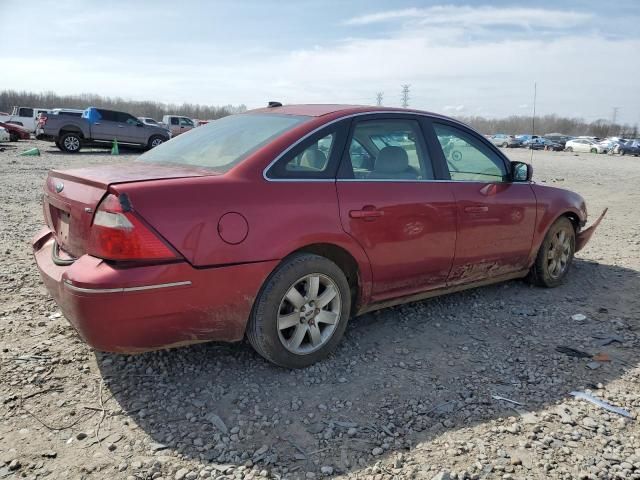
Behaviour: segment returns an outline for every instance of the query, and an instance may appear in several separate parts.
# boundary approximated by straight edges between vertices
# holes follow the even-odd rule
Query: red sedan
[[[10,136],[10,141],[15,142],[20,139],[27,140],[30,138],[30,132],[25,128],[19,125],[14,124],[10,123],[0,122],[0,126],[6,129]]]
[[[600,219],[590,229],[583,229],[588,215],[583,198],[576,193],[531,182],[531,166],[509,160],[483,136],[453,119],[420,111],[371,107],[272,104],[267,108],[227,117],[173,139],[129,164],[50,172],[43,192],[46,225],[33,241],[35,257],[46,287],[85,342],[99,350],[131,353],[213,340],[238,341],[246,335],[259,354],[282,367],[305,367],[327,356],[338,345],[350,317],[379,308],[525,276],[539,286],[554,287],[564,282],[575,254],[589,240]]]

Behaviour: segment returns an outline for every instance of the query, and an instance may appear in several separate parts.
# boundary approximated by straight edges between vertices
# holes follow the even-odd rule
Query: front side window
[[[274,114],[239,114],[225,117],[198,128],[186,132],[161,145],[150,150],[139,157],[139,161],[155,163],[186,165],[212,169],[219,172],[224,173],[243,160],[256,150],[288,131],[308,120],[307,116],[282,115]]]
[[[180,125],[183,126],[188,126],[193,127],[194,125],[191,119],[185,118],[180,118]]]
[[[416,120],[395,119],[362,120],[355,125],[346,160],[347,166],[344,173],[351,178],[362,180],[418,180],[434,178],[432,165],[426,151],[419,124]]]
[[[173,125],[179,125],[179,119],[176,117],[171,117],[170,120],[170,124]]]
[[[504,161],[493,151],[480,140],[465,131],[449,125],[434,124],[434,129],[446,161],[449,171],[452,180],[461,181],[490,182],[508,182],[508,174]]]

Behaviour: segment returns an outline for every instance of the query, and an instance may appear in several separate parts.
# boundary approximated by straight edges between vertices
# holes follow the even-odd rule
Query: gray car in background
[[[56,115],[41,116],[38,126],[38,139],[54,141],[60,150],[69,153],[79,152],[82,147],[111,147],[115,140],[120,144],[148,149],[157,146],[171,138],[169,130],[163,127],[146,124],[128,113],[90,107],[84,111],[82,117],[75,117]]]
[[[488,137],[489,139],[494,145],[505,148],[516,148],[522,146],[522,142],[512,135],[500,134],[496,134]]]

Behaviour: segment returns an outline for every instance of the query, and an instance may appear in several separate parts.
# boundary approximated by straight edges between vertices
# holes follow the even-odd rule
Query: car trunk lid
[[[43,203],[45,221],[53,233],[60,250],[60,257],[64,260],[75,257],[76,258],[86,253],[94,213],[100,202],[108,191],[110,186],[114,184],[217,175],[214,171],[181,166],[161,165],[138,162],[128,164],[104,165],[95,167],[60,171],[54,170],[50,171],[44,188]]]

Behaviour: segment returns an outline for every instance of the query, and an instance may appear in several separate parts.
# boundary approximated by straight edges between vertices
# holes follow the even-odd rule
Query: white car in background
[[[570,152],[581,152],[602,153],[606,153],[606,148],[602,145],[593,140],[585,138],[577,138],[566,142],[565,147],[565,151]]]
[[[0,142],[6,142],[10,141],[10,135],[8,131],[3,127],[0,127]]]

